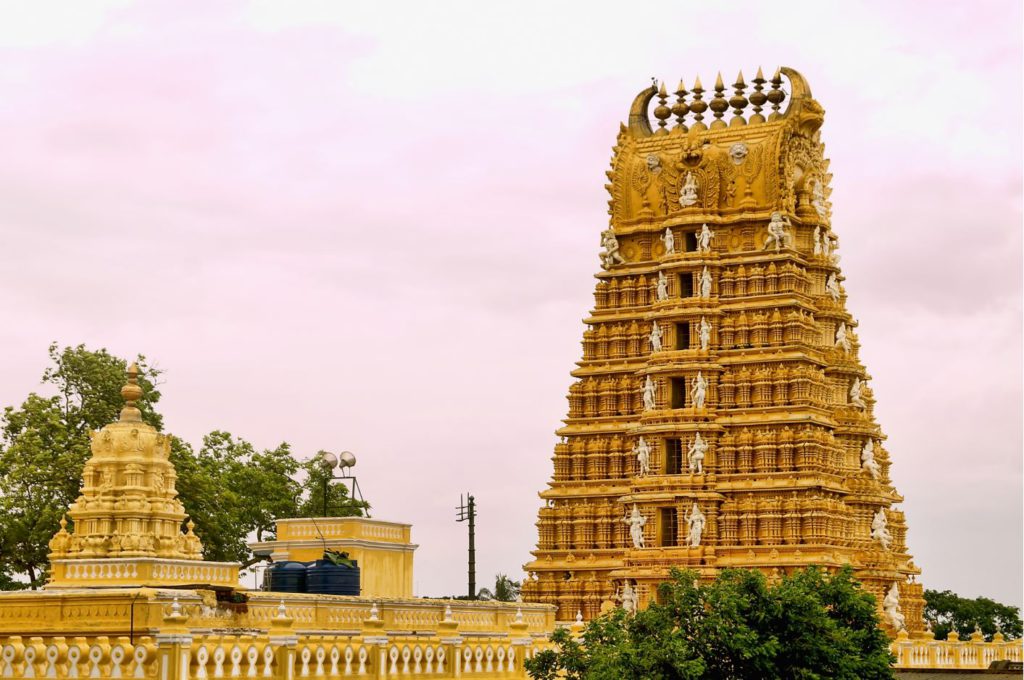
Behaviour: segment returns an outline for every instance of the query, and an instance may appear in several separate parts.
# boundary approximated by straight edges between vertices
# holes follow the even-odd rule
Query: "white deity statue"
[[[649,338],[652,350],[652,352],[660,352],[662,349],[662,343],[663,333],[658,322],[653,322]]]
[[[791,237],[786,230],[786,226],[792,226],[788,219],[783,216],[780,212],[773,212],[768,227],[768,235],[765,241],[764,248],[766,250],[770,248],[773,244],[776,252],[789,245]]]
[[[646,410],[651,410],[655,409],[656,403],[656,387],[654,382],[649,375],[647,376],[644,384],[642,393],[644,408]]]
[[[685,208],[696,204],[698,200],[698,184],[692,172],[687,172],[680,196],[680,205]]]
[[[826,291],[833,301],[837,301],[840,299],[841,293],[837,276],[835,272],[831,272],[827,278],[825,287]]]
[[[827,235],[826,237],[828,257],[831,263],[836,265],[840,262],[841,257],[838,253],[839,244],[838,237],[831,235]]]
[[[835,339],[835,346],[843,349],[847,353],[851,353],[851,345],[848,336],[847,329],[845,322],[841,322],[836,332]]]
[[[698,253],[699,252],[707,253],[711,251],[711,240],[714,236],[714,232],[708,228],[708,224],[703,224],[701,230],[696,235]]]
[[[709,445],[703,440],[699,432],[697,432],[693,443],[688,452],[689,469],[692,474],[703,474],[703,462]]]
[[[871,475],[873,479],[879,479],[880,475],[880,467],[875,459],[874,450],[874,442],[870,437],[866,442],[862,450],[861,456],[862,468],[868,471]]]
[[[823,219],[827,217],[827,208],[825,204],[825,200],[823,183],[819,180],[814,182],[813,194],[813,198],[811,202],[819,217]]]
[[[890,549],[892,537],[887,527],[887,519],[883,508],[879,508],[877,512],[873,517],[871,525],[871,531],[870,535],[873,540],[877,540],[886,550]]]
[[[707,351],[710,343],[710,332],[711,328],[705,317],[702,316],[700,321],[698,334],[701,351]]]
[[[699,283],[700,283],[700,298],[711,298],[712,280],[708,269],[706,265],[702,271]]]
[[[645,548],[645,543],[643,529],[648,519],[641,514],[636,504],[634,504],[631,514],[623,520],[623,523],[628,524],[631,538],[634,548],[638,549]]]
[[[636,614],[638,607],[638,596],[628,580],[624,582],[621,590],[621,594],[617,595],[622,607],[628,614]]]
[[[701,511],[695,501],[687,517],[688,530],[687,537],[687,544],[691,547],[699,547],[706,522],[706,517]]]
[[[665,251],[667,255],[675,254],[675,244],[674,235],[671,229],[667,227],[664,234],[661,238],[665,246]]]
[[[693,407],[699,409],[704,408],[707,394],[708,382],[703,376],[700,370],[694,379],[691,391],[691,399]]]
[[[859,378],[854,378],[854,379],[849,392],[849,397],[850,403],[860,408],[866,408],[866,404],[863,400],[863,384]]]
[[[668,289],[668,280],[664,273],[665,272],[658,271],[658,279],[656,289],[656,299],[660,301],[667,300],[669,296]]]
[[[601,254],[602,266],[607,269],[616,264],[622,264],[626,262],[619,251],[619,245],[612,229],[610,228],[602,232],[602,240],[601,238],[602,247],[606,250]]]
[[[820,226],[816,226],[813,235],[813,241],[814,245],[813,254],[816,255],[824,255],[823,244],[821,236],[821,230]]]
[[[900,606],[898,584],[894,582],[883,600],[882,607],[887,620],[897,632],[906,629],[905,619]]]
[[[642,435],[634,447],[633,452],[636,456],[638,463],[639,471],[638,476],[644,476],[650,473],[650,460],[651,448]]]

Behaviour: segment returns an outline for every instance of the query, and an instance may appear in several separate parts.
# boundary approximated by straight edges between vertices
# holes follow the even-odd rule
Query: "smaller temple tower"
[[[169,459],[170,438],[143,421],[136,403],[144,393],[138,382],[139,368],[133,363],[128,370],[127,383],[121,390],[125,403],[118,420],[90,434],[92,456],[84,466],[81,493],[60,523],[60,529],[50,542],[51,575],[46,589],[92,586],[139,586],[148,584],[238,586],[239,564],[202,561],[202,545],[190,520],[182,527],[187,515],[175,489],[176,473]]]

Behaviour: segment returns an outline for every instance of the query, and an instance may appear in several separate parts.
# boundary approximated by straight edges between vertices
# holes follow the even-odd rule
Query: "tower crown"
[[[91,458],[85,463],[80,494],[67,513],[73,522],[72,530],[68,531],[66,518],[61,520],[61,528],[50,542],[51,559],[84,559],[154,557],[189,560],[201,560],[202,546],[189,521],[187,534],[180,529],[186,514],[175,489],[176,473],[169,459],[171,439],[143,421],[136,403],[144,394],[138,382],[139,370],[134,362],[127,370],[127,381],[120,391],[125,401],[118,420],[90,434]]]

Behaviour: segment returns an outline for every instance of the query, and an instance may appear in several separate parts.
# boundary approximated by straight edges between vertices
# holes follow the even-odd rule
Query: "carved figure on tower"
[[[664,273],[660,271],[658,273],[658,279],[656,289],[656,296],[657,300],[662,301],[667,300],[669,296],[668,291],[668,280]]]
[[[652,325],[651,331],[649,337],[652,352],[658,352],[662,351],[662,342],[663,334],[659,324],[656,320]]]
[[[821,230],[820,226],[815,226],[813,234],[813,254],[817,256],[818,255],[824,255],[823,244],[821,234]]]
[[[702,271],[700,279],[700,297],[706,299],[711,297],[712,281],[710,273],[706,265]]]
[[[688,532],[687,533],[687,543],[689,547],[699,547],[706,521],[706,517],[699,508],[695,500],[687,517]]]
[[[654,382],[649,375],[647,376],[644,384],[642,396],[645,410],[654,410],[656,406],[656,387]]]
[[[688,459],[690,472],[696,474],[703,474],[703,462],[709,445],[702,439],[700,432],[697,432],[693,443],[688,451]]]
[[[635,591],[627,579],[621,588],[620,594],[617,597],[623,610],[628,614],[636,614],[638,607],[638,598]]]
[[[644,476],[650,473],[650,460],[651,448],[643,436],[641,436],[635,446],[633,451],[638,462],[638,472],[639,476]]]
[[[685,208],[696,204],[698,200],[698,185],[693,173],[688,171],[685,177],[685,181],[680,196],[680,205]]]
[[[836,273],[833,272],[828,275],[826,282],[826,291],[832,299],[833,301],[838,302],[841,296],[841,291]]]
[[[841,322],[836,332],[835,339],[835,346],[841,348],[844,352],[849,353],[851,352],[851,347],[847,333],[847,329],[845,322]]]
[[[850,389],[849,394],[850,403],[862,409],[866,409],[867,405],[863,400],[863,389],[861,380],[858,378],[854,378],[853,382]]]
[[[709,253],[711,250],[711,240],[714,236],[714,231],[710,230],[706,222],[697,233],[697,250],[701,253]]]
[[[765,251],[773,245],[777,253],[782,248],[788,247],[790,243],[790,236],[786,229],[787,226],[792,226],[788,219],[783,216],[780,212],[773,212],[768,227],[768,234],[765,241],[764,247]]]
[[[704,409],[707,394],[708,384],[707,380],[703,376],[701,371],[698,371],[697,375],[693,380],[691,391],[691,398],[694,409]]]
[[[892,538],[887,526],[887,519],[883,508],[879,508],[873,517],[871,525],[871,538],[877,541],[882,545],[884,549],[889,550]]]
[[[879,479],[881,470],[879,465],[875,459],[874,450],[874,441],[869,438],[866,442],[862,450],[861,456],[862,468],[869,472],[873,479]]]
[[[643,529],[647,522],[647,518],[641,514],[636,504],[634,504],[630,515],[622,521],[629,526],[630,535],[634,548],[639,549],[646,548]]]
[[[675,242],[674,235],[670,227],[666,227],[665,231],[662,238],[665,248],[666,255],[671,255],[675,253]]]
[[[886,595],[882,604],[885,617],[889,623],[897,632],[906,629],[906,620],[901,608],[899,591],[897,582],[893,582]]]
[[[602,264],[605,269],[609,269],[616,264],[624,264],[625,260],[619,251],[619,244],[613,230],[610,228],[602,232],[602,245],[605,250],[601,255]]]
[[[703,351],[707,351],[710,343],[710,325],[706,320],[706,318],[702,316],[699,326],[699,337],[700,349]]]

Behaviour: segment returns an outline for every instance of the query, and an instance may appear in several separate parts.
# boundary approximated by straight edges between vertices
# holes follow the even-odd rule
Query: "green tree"
[[[770,584],[759,571],[727,570],[711,583],[699,583],[697,572],[673,570],[671,580],[658,586],[658,601],[631,617],[618,608],[590,622],[577,641],[566,628],[554,632],[555,649],[542,651],[526,662],[528,672],[537,680],[610,680],[619,678],[729,680],[756,678],[867,680],[894,678],[888,638],[878,625],[874,598],[860,589],[848,567],[830,576],[813,567]]]
[[[478,599],[483,600],[493,600],[505,602],[511,602],[517,599],[521,590],[521,582],[510,579],[507,575],[498,573],[496,577],[494,589],[482,588],[478,594]]]
[[[980,597],[973,599],[963,598],[948,590],[942,591],[924,590],[925,603],[924,618],[930,624],[937,639],[945,640],[954,626],[961,636],[968,637],[977,627],[984,635],[986,640],[991,641],[994,634],[1000,630],[1007,639],[1020,639],[1024,631],[1019,608],[998,603],[988,598]]]
[[[43,373],[42,383],[52,396],[31,393],[19,407],[7,407],[0,422],[0,588],[37,587],[44,583],[49,539],[57,530],[60,517],[78,496],[83,466],[90,454],[88,433],[116,420],[123,403],[120,390],[125,381],[127,362],[103,350],[91,351],[82,346],[61,348],[54,344],[49,347],[50,366]],[[177,470],[179,497],[196,526],[207,559],[253,562],[245,541],[251,534],[261,541],[274,531],[273,518],[304,516],[322,505],[321,471],[309,463],[301,467],[286,443],[262,451],[224,431],[215,431],[206,436],[198,452],[187,442],[172,436],[171,460]],[[162,372],[138,356],[144,396],[138,403],[144,421],[160,430],[163,417],[154,409],[161,396],[156,383]],[[361,514],[367,505],[354,502],[340,484],[329,487],[329,504],[335,514]],[[307,474],[302,482],[296,480],[304,466]]]

